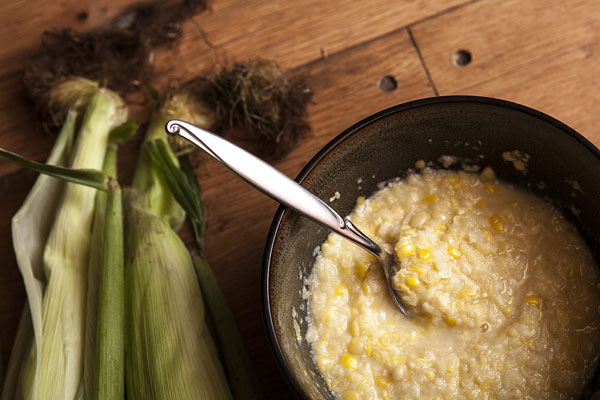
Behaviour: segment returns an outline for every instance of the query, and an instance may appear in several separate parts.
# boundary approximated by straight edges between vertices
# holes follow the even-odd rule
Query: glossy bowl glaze
[[[453,155],[466,164],[492,167],[499,179],[531,191],[549,200],[576,224],[591,248],[597,261],[600,248],[600,213],[597,209],[600,199],[600,151],[577,132],[552,117],[526,107],[497,99],[466,96],[452,96],[420,100],[396,106],[372,115],[343,132],[323,148],[306,166],[296,180],[326,202],[338,191],[341,196],[331,205],[342,215],[346,215],[353,209],[357,196],[369,196],[377,190],[378,183],[406,175],[418,159],[431,161],[441,168],[440,156]],[[306,332],[307,298],[303,296],[304,278],[311,275],[315,249],[326,239],[329,231],[282,207],[276,213],[265,249],[263,265],[263,307],[266,326],[276,358],[288,382],[301,399],[334,399],[310,356],[310,348],[303,336]],[[502,152],[515,150],[531,155],[525,174],[503,159]],[[598,372],[588,393],[594,393],[600,385]]]

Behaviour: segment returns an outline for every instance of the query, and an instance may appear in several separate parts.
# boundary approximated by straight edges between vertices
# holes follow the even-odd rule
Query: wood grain
[[[597,145],[600,144],[600,56],[599,48],[600,28],[598,1],[575,1],[563,2],[551,1],[490,0],[474,3],[448,13],[417,24],[410,28],[435,86],[440,94],[469,94],[505,98],[538,109],[549,114],[573,127]],[[472,63],[465,67],[457,67],[452,60],[452,54],[459,49],[469,50],[472,54]]]
[[[391,2],[387,0],[373,0],[366,2],[351,0],[324,1],[318,0],[282,0],[278,1],[266,0],[224,0],[213,2],[212,12],[196,17],[197,26],[189,26],[191,39],[188,43],[198,43],[205,39],[214,47],[226,50],[227,54],[235,59],[253,58],[258,56],[275,59],[287,67],[294,67],[321,58],[323,54],[331,54],[400,29],[423,18],[468,2],[468,0],[420,0]],[[202,57],[202,53],[187,52],[185,42],[182,46],[188,57]]]

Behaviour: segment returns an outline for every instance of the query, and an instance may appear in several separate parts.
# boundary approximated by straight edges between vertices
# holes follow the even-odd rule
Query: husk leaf
[[[145,204],[135,193],[129,193],[125,202],[127,223],[126,264],[125,268],[127,304],[126,383],[128,400],[143,400],[232,399],[231,394],[216,351],[215,345],[206,326],[204,305],[191,258],[186,247],[167,223],[144,208]]]
[[[2,400],[9,400],[18,399],[16,391],[21,368],[31,351],[34,337],[36,342],[41,341],[42,318],[41,314],[43,294],[45,283],[43,268],[43,251],[54,219],[55,213],[64,185],[63,181],[44,175],[40,175],[30,191],[24,203],[12,219],[12,237],[14,249],[18,265],[23,278],[28,300],[23,311],[7,370],[6,378],[2,393]],[[67,116],[62,129],[47,160],[47,164],[63,166],[67,165],[75,133],[76,112],[72,110]]]

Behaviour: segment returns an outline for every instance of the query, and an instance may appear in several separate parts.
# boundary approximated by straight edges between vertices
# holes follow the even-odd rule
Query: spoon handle
[[[265,162],[246,151],[216,135],[187,122],[176,120],[170,120],[166,125],[167,133],[174,135],[179,135],[205,151],[218,161],[247,182],[271,198],[352,241],[377,256],[381,255],[382,249],[359,230],[348,220],[344,219],[327,204],[293,180],[289,178]]]

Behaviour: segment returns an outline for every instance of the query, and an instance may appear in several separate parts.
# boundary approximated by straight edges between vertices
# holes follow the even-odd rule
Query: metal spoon
[[[392,284],[391,279],[396,273],[396,267],[394,256],[375,243],[351,223],[348,219],[344,219],[328,205],[297,183],[255,156],[216,135],[187,122],[176,120],[171,120],[166,125],[166,131],[172,135],[179,135],[199,147],[250,184],[275,200],[314,221],[350,240],[379,258],[384,271],[389,292],[396,306],[405,316],[409,316],[406,309]]]

